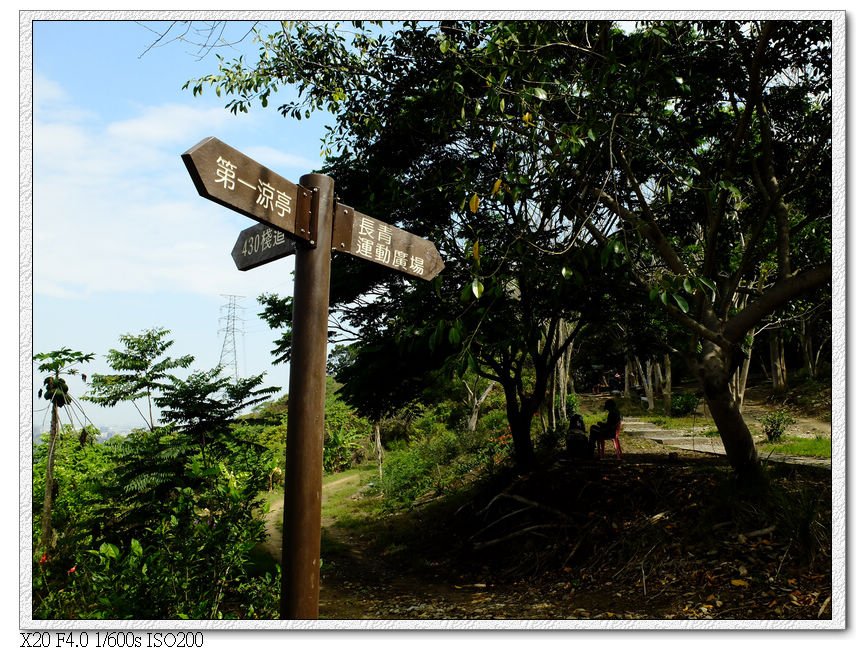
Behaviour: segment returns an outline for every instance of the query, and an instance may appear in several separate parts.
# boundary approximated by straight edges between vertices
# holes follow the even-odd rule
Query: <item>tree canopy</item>
[[[757,454],[729,385],[760,323],[791,300],[828,284],[831,177],[831,23],[823,21],[652,21],[626,26],[608,21],[560,21],[550,20],[378,24],[284,23],[270,34],[259,34],[260,58],[255,62],[221,60],[218,72],[188,83],[195,94],[210,86],[229,97],[228,110],[246,112],[256,102],[265,107],[276,88],[289,84],[299,97],[278,108],[285,116],[302,119],[317,109],[334,113],[336,123],[323,137],[330,157],[325,171],[336,178],[343,200],[437,242],[447,263],[447,275],[430,287],[417,287],[351,260],[335,259],[333,302],[362,340],[421,338],[448,347],[468,365],[481,359],[487,372],[528,354],[541,395],[547,367],[559,353],[552,344],[551,327],[560,320],[577,323],[602,313],[604,300],[639,306],[653,300],[692,337],[684,354],[701,386],[733,467],[744,473],[758,470]],[[504,384],[524,381],[521,368],[492,373]],[[527,390],[513,404],[534,402],[535,391]]]

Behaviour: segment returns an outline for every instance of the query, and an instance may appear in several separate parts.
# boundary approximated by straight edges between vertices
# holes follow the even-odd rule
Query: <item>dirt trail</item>
[[[430,572],[421,576],[395,565],[388,551],[377,553],[370,552],[369,541],[336,524],[332,517],[322,517],[322,542],[324,562],[320,587],[320,618],[325,619],[357,620],[362,619],[468,619],[573,617],[573,611],[589,611],[578,608],[567,613],[537,602],[542,597],[538,596],[528,605],[524,602],[529,595],[528,590],[496,590],[492,585],[454,580],[437,572],[435,566],[430,566]],[[262,546],[277,562],[281,561],[283,500],[273,502],[266,518],[267,540]],[[347,498],[356,498],[364,488],[359,475],[350,475],[336,480],[323,486],[323,505],[351,482],[357,491]]]
[[[657,618],[670,612],[682,613],[663,602],[675,596],[662,589],[655,595],[663,597],[649,604],[641,595],[630,599],[624,586],[601,582],[590,592],[574,589],[572,577],[565,571],[544,582],[528,580],[496,584],[469,575],[481,575],[480,567],[463,565],[447,551],[452,547],[432,533],[425,547],[439,549],[427,558],[421,546],[380,543],[392,538],[393,520],[383,516],[377,529],[352,525],[351,516],[335,519],[326,507],[322,522],[322,565],[320,591],[320,618],[348,620],[419,620],[564,619]],[[669,444],[658,445],[652,436],[632,431],[622,464],[609,460],[609,471],[631,467],[637,470],[669,463]],[[361,498],[370,475],[353,473],[325,484],[322,493],[323,505]],[[274,501],[266,517],[267,540],[263,546],[276,562],[281,561],[283,501]],[[790,435],[831,435],[830,423],[813,418],[800,417]],[[755,400],[746,405],[745,417],[759,431],[756,418],[771,408]],[[682,459],[708,456],[685,449],[678,452]],[[688,593],[675,595],[688,606],[694,587],[688,585]],[[416,531],[425,523],[418,518]],[[761,606],[754,605],[754,612],[762,612]],[[647,429],[656,427],[643,421]],[[409,514],[410,526],[416,521]]]
[[[266,540],[260,545],[277,563],[281,562],[282,544],[283,537],[282,532],[284,501],[280,499],[271,504],[270,508],[265,517]],[[323,501],[327,500],[336,489],[352,480],[357,480],[357,476],[346,476],[323,486]],[[333,524],[333,520],[329,521],[322,520],[322,526],[327,527]]]

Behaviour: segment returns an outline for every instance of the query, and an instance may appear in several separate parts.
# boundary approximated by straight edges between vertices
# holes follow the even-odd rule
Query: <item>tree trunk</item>
[[[374,429],[375,441],[375,449],[377,461],[380,480],[383,478],[383,447],[381,442],[380,423],[376,422]]]
[[[647,400],[647,406],[649,411],[654,411],[654,393],[652,385],[651,370],[651,361],[646,361],[646,369],[644,371],[639,359],[640,358],[636,358],[636,364],[639,370],[644,390],[645,396]]]
[[[630,399],[630,375],[632,370],[630,358],[626,357],[625,365],[624,378],[624,382],[623,397],[626,399]]]
[[[770,332],[770,365],[773,387],[774,392],[785,392],[787,389],[786,374],[786,370],[784,358],[783,342],[777,331]]]
[[[53,532],[51,519],[54,499],[53,488],[54,480],[53,476],[55,451],[59,433],[59,416],[58,407],[52,403],[52,411],[48,454],[46,459],[45,482],[45,490],[41,520],[41,534],[40,543],[44,554],[50,549]]]
[[[672,383],[671,360],[669,354],[664,354],[664,380],[662,384],[663,388],[663,396],[665,415],[670,416],[671,415],[672,405]]]
[[[525,474],[531,470],[534,464],[534,454],[530,431],[531,418],[519,417],[514,421],[509,420],[511,428],[513,442],[514,456],[517,472],[521,474]]]
[[[697,367],[697,377],[703,389],[706,403],[722,440],[728,460],[736,473],[747,480],[754,479],[761,474],[759,458],[749,429],[740,412],[730,388],[730,382],[732,378],[731,361],[719,347],[705,340],[703,355]]]
[[[558,377],[558,390],[560,399],[559,408],[559,414],[563,421],[567,421],[568,415],[567,402],[571,361],[573,346],[573,341],[567,345],[567,347],[557,363]],[[560,324],[560,342],[563,343],[569,335],[568,326],[563,320]]]
[[[467,430],[470,432],[476,432],[480,409],[482,404],[488,396],[494,386],[494,382],[490,381],[485,390],[481,393],[480,397],[476,397],[475,393],[472,391],[467,382],[463,381],[469,394],[467,400],[470,410],[467,420]]]
[[[733,394],[736,405],[740,413],[742,412],[744,403],[744,396],[746,391],[752,353],[752,347],[749,347],[741,366],[734,374],[734,380],[731,388],[734,386]],[[753,337],[753,329],[751,334]]]
[[[533,409],[529,409],[526,404],[521,403],[515,386],[505,385],[506,413],[513,443],[513,451],[516,468],[519,474],[526,474],[532,469],[534,462],[533,444],[531,438],[531,420],[533,416]]]

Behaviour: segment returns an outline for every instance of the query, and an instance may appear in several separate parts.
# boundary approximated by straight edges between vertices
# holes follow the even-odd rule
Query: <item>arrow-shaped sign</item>
[[[310,233],[310,218],[312,192],[291,182],[214,137],[207,137],[181,156],[199,194],[208,199],[260,222],[266,223],[287,233],[298,239],[315,241],[314,233]]]
[[[242,231],[239,235],[231,253],[233,259],[238,270],[245,271],[294,254],[296,250],[296,243],[283,232],[264,224],[257,224]]]
[[[348,206],[337,203],[334,214],[332,248],[352,255],[425,280],[432,280],[444,267],[444,263],[434,244],[430,241],[359,212]]]
[[[292,350],[286,437],[285,527],[293,542],[283,545],[280,617],[284,619],[316,619],[318,614],[321,498],[321,450],[324,443],[325,370],[327,353],[331,250],[339,250],[421,279],[432,280],[445,266],[433,243],[334,201],[334,179],[320,174],[305,174],[298,186],[215,138],[208,137],[181,155],[200,195],[261,223],[242,232],[231,254],[238,269],[247,270],[295,252],[295,246],[286,236],[310,242],[296,251]],[[322,246],[315,246],[320,231]]]

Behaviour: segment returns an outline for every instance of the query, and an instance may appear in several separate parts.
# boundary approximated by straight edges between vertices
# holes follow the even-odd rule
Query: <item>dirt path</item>
[[[720,597],[722,587],[682,584],[678,590],[657,584],[651,598],[646,598],[646,579],[643,575],[641,589],[612,582],[618,574],[589,586],[575,587],[575,575],[563,568],[543,580],[495,581],[480,575],[501,575],[502,571],[485,571],[483,556],[474,555],[469,564],[453,552],[460,546],[429,530],[428,541],[401,543],[405,539],[394,531],[412,529],[423,539],[423,526],[434,520],[445,530],[453,519],[430,517],[413,519],[412,511],[393,517],[379,516],[374,528],[360,524],[351,508],[344,509],[352,500],[374,498],[364,493],[371,474],[351,473],[323,485],[322,558],[319,611],[322,619],[361,620],[394,620],[591,619],[598,620],[672,617],[679,618],[773,617],[786,615],[774,603],[769,610],[752,600],[740,601],[740,588]],[[618,481],[627,473],[628,493],[646,483],[648,492],[664,478],[647,479],[652,467],[660,468],[671,463],[685,467],[695,462],[717,463],[724,451],[719,438],[701,436],[702,431],[664,431],[638,417],[626,418],[625,456],[621,464],[612,458],[592,467]],[[697,555],[703,564],[718,564],[698,574],[711,583],[737,553],[747,553],[733,563],[739,572],[757,551],[742,548],[756,530],[722,538],[720,551],[714,547]],[[281,560],[283,502],[277,499],[266,516],[266,550],[277,563]],[[830,436],[830,423],[802,416],[788,435]],[[763,538],[751,546],[763,553],[776,549],[773,567],[789,567],[788,545]],[[745,418],[757,430],[757,419],[769,407],[756,401],[746,405]],[[778,582],[789,592],[794,581],[811,577],[791,572],[790,582]],[[705,589],[715,599],[716,605],[701,603],[697,594]],[[578,477],[583,469],[577,467],[560,476]],[[820,601],[806,617],[814,617],[825,595],[819,590]],[[807,464],[828,465],[828,460],[804,460]],[[734,586],[745,582],[736,574],[731,579]],[[774,594],[772,584],[764,584],[765,594]],[[679,476],[662,470],[657,477]],[[607,485],[606,476],[592,485]],[[730,526],[730,521],[720,521],[716,526]],[[763,567],[748,568],[753,573]]]
[[[582,594],[577,604],[572,598],[551,600],[534,586],[513,587],[461,580],[459,576],[447,575],[431,566],[420,575],[392,562],[391,552],[372,553],[368,539],[336,524],[334,518],[325,516],[322,520],[322,544],[324,560],[320,589],[320,618],[325,619],[358,620],[441,619],[479,620],[525,618],[591,618],[591,609],[598,607],[598,599]],[[262,546],[277,562],[281,561],[283,500],[273,502],[266,518],[267,541]],[[365,487],[357,474],[338,479],[323,486],[323,505],[336,496],[344,499],[347,487],[355,490],[347,498],[357,498]]]
[[[260,545],[277,563],[281,562],[282,544],[283,539],[282,528],[284,505],[284,501],[280,499],[273,502],[265,517],[266,540]],[[352,481],[357,480],[357,476],[346,476],[323,486],[323,501],[325,501],[335,492],[337,488]],[[322,520],[323,528],[333,524],[332,520],[328,521]]]

